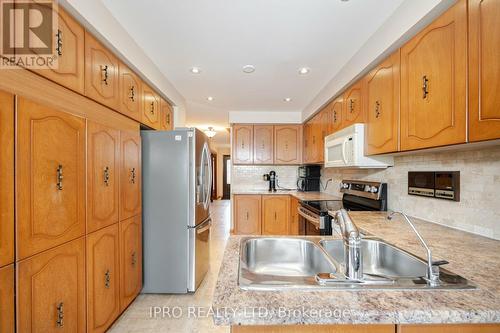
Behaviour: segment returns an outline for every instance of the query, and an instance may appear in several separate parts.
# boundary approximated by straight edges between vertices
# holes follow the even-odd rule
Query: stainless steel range
[[[387,183],[353,180],[343,180],[340,184],[340,191],[343,195],[341,200],[309,201],[302,201],[298,209],[298,213],[302,217],[301,222],[304,235],[332,235],[331,218],[328,212],[338,210],[342,208],[351,211],[387,211]]]

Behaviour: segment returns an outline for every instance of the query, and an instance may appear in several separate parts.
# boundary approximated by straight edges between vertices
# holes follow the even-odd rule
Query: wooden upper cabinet
[[[142,123],[154,129],[160,129],[161,125],[160,124],[160,96],[151,88],[147,84],[143,83],[143,99],[142,118]]]
[[[330,133],[333,133],[341,129],[343,124],[342,125],[343,105],[344,105],[342,96],[341,96],[332,101],[331,105],[330,114]]]
[[[462,143],[466,142],[466,77],[467,29],[466,0],[461,0],[408,42],[401,49],[401,150],[409,150]]]
[[[252,235],[261,235],[261,195],[234,195],[233,198],[234,234]]]
[[[469,0],[469,123],[469,141],[479,141],[500,138],[500,22],[500,2],[496,0]]]
[[[302,140],[302,159],[304,163],[308,163],[310,159],[310,143],[311,145],[310,138],[311,126],[310,122],[307,122],[303,124]]]
[[[118,316],[121,310],[120,308],[119,285],[120,281],[119,262],[119,241],[118,224],[114,224],[91,234],[87,236],[86,249],[87,279],[87,305],[88,309],[87,324],[87,332],[105,332]]]
[[[287,235],[289,232],[290,204],[290,196],[286,195],[262,195],[262,235]]]
[[[232,129],[232,164],[253,164],[253,125],[234,125]]]
[[[119,197],[120,131],[92,122],[88,122],[88,142],[87,146],[88,152],[87,156],[88,160],[87,177],[88,182],[87,201],[87,231],[92,232],[119,221]]]
[[[356,83],[346,90],[343,97],[344,101],[342,121],[344,127],[351,125],[355,123],[365,123],[365,109],[363,91],[363,80],[356,81]]]
[[[122,131],[120,134],[121,147],[120,152],[121,161],[120,184],[120,215],[119,213],[120,220],[127,219],[140,213],[142,205],[141,196],[141,140],[139,131]]]
[[[7,265],[14,262],[14,96],[10,94],[0,91],[0,188],[0,267]]]
[[[54,42],[55,51],[54,53],[57,57],[56,61],[53,66],[46,68],[33,70],[34,72],[83,95],[85,88],[84,73],[84,58],[85,50],[84,46],[85,32],[83,27],[77,22],[60,6],[58,6],[58,24]]]
[[[138,76],[131,70],[127,66],[120,62],[119,67],[119,78],[120,100],[120,106],[119,111],[123,114],[137,121],[141,121],[142,111],[142,104],[143,100],[142,93],[142,82]]]
[[[308,127],[307,130],[307,138],[305,143],[307,147],[306,146],[307,152],[306,154],[307,158],[306,163],[317,163],[320,159],[318,146],[321,140],[322,130],[321,125],[319,119],[319,115],[316,115],[306,123]]]
[[[254,134],[253,132],[254,142],[253,146],[254,150],[254,156],[253,160],[254,164],[274,164],[274,155],[273,148],[274,150],[273,140],[273,136],[274,126],[270,125],[254,125]]]
[[[89,33],[85,32],[85,95],[90,98],[115,110],[119,110],[120,102],[119,77],[119,63],[118,59]]]
[[[17,203],[18,207],[17,230],[17,258],[22,259],[81,236],[85,233],[85,177],[86,169],[85,160],[86,128],[84,119],[35,103],[19,97],[17,115]]]
[[[0,268],[0,332],[5,333],[15,333],[15,301],[14,297],[15,293],[15,287],[14,283],[15,277],[14,265],[13,264]]]
[[[120,222],[119,227],[120,257],[120,307],[122,312],[130,304],[139,293],[142,288],[142,232],[141,215],[136,216]]]
[[[329,105],[321,111],[318,116],[318,127],[319,139],[316,145],[317,154],[318,158],[317,157],[317,162],[324,162],[324,141],[325,137],[331,133],[331,105]]]
[[[302,163],[302,126],[300,125],[276,125],[274,128],[274,164],[298,164]]]
[[[376,154],[394,152],[398,150],[399,103],[400,71],[400,55],[399,50],[371,71],[366,77],[367,122],[366,126],[365,153],[369,155]]]
[[[161,120],[161,129],[164,130],[172,130],[173,128],[173,111],[172,107],[168,102],[163,99],[161,99],[160,104],[161,114],[160,112]]]
[[[85,241],[83,237],[18,263],[17,270],[17,331],[29,333],[44,332],[73,332],[82,333],[86,332],[85,299]]]

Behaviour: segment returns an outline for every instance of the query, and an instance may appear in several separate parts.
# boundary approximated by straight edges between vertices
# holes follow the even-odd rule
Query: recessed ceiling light
[[[208,96],[207,99],[208,101],[212,101],[215,99],[211,96]]]
[[[289,97],[283,99],[284,102],[289,102],[293,100]]]
[[[255,70],[255,66],[251,65],[244,65],[242,69],[244,73],[245,73],[249,74],[254,72]]]
[[[198,67],[192,67],[190,70],[191,73],[195,74],[199,74],[201,73],[201,69]]]
[[[310,71],[310,69],[306,67],[301,67],[303,68],[300,68],[298,72],[299,72],[300,75],[305,75],[309,73]]]

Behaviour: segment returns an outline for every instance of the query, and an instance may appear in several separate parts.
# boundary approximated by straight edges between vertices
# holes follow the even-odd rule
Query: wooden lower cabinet
[[[140,213],[142,205],[141,190],[141,140],[139,131],[120,131],[120,138],[121,143],[120,154],[121,162],[120,169],[120,201],[119,205],[120,209],[119,214],[119,219],[123,220],[136,215]]]
[[[125,310],[128,306],[135,298],[139,293],[142,288],[142,230],[141,215],[137,215],[137,216],[130,218],[119,223],[120,262],[120,307],[121,311]]]
[[[289,234],[292,235],[300,235],[300,217],[298,213],[298,209],[300,205],[300,201],[296,198],[291,196],[290,201],[290,213],[289,230]]]
[[[17,263],[17,294],[16,298],[17,314],[17,331],[25,333],[66,332],[75,332],[82,333],[86,331],[85,284],[85,237],[70,242]]]
[[[0,268],[0,332],[5,333],[15,333],[15,315],[14,286],[15,273],[13,264],[2,268]]]
[[[289,235],[290,202],[290,196],[286,195],[262,195],[262,235]]]
[[[278,325],[274,326],[231,326],[231,332],[234,333],[395,333],[395,325]]]
[[[88,235],[86,239],[87,243],[86,253],[87,263],[87,332],[105,332],[120,314],[119,280],[119,240],[118,223],[110,226]]]
[[[252,235],[261,235],[261,195],[233,195],[233,210],[234,232],[235,234]]]
[[[423,333],[421,332],[430,333],[496,333],[500,332],[500,324],[467,324],[445,325],[434,324],[432,325],[398,325],[397,329],[397,333]]]

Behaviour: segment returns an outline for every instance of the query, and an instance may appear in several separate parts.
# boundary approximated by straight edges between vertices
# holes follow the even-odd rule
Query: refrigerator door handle
[[[209,219],[208,220],[202,228],[200,228],[201,226],[196,228],[196,233],[199,234],[200,234],[206,231],[211,228],[212,224],[212,220],[210,219]]]

